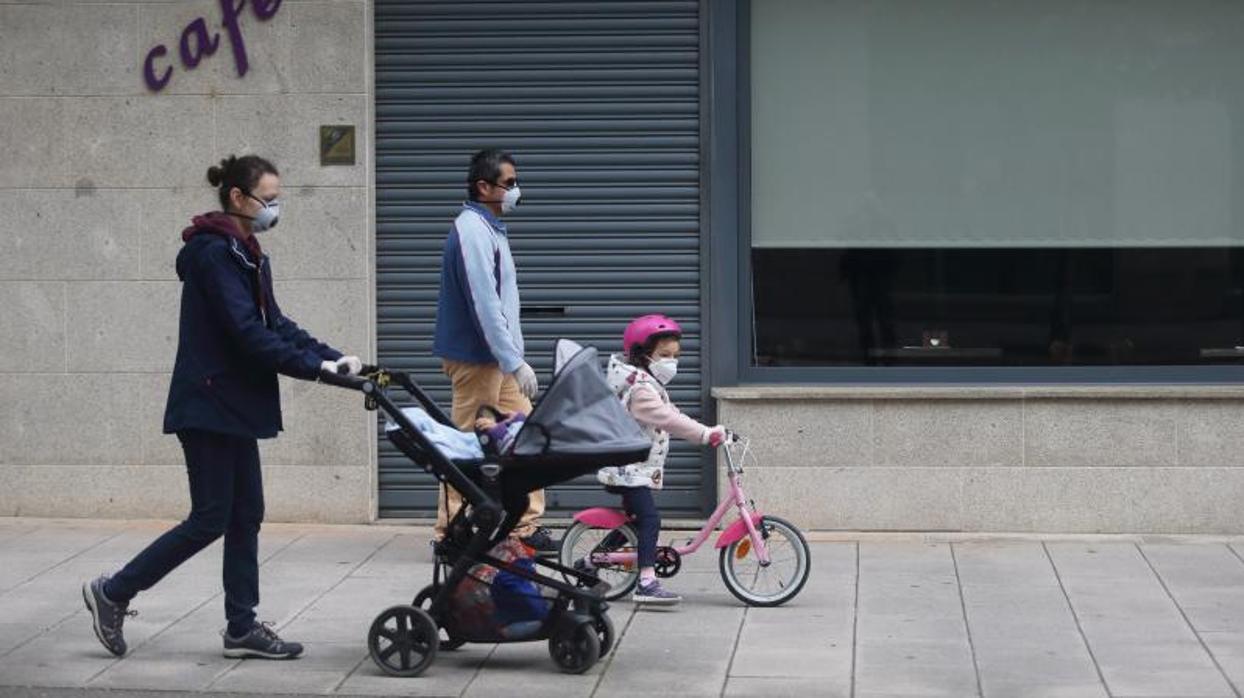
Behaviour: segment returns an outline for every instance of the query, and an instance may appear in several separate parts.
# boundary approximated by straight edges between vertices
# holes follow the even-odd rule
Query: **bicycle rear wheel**
[[[638,537],[632,525],[625,524],[615,529],[595,528],[577,521],[564,535],[560,555],[560,563],[571,568],[577,560],[585,559],[592,552],[637,552]],[[610,585],[610,591],[605,598],[610,601],[615,601],[629,594],[639,579],[638,565],[634,562],[598,566],[594,571],[596,576]]]

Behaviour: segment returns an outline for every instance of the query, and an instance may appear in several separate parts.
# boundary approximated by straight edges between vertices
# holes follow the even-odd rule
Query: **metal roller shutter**
[[[621,332],[631,316],[662,311],[684,322],[683,361],[671,395],[684,410],[698,418],[702,409],[700,323],[699,3],[695,1],[635,2],[600,1],[424,2],[377,0],[375,7],[376,87],[378,344],[381,363],[410,370],[447,407],[449,388],[431,351],[443,240],[465,196],[465,172],[470,153],[485,145],[508,148],[517,158],[524,199],[508,222],[519,275],[528,358],[546,385],[550,377],[552,342],[562,336],[598,346],[603,353],[619,350]],[[435,512],[435,483],[380,439],[380,510],[382,516],[425,516]],[[670,517],[703,514],[706,462],[698,449],[680,446],[671,456],[661,506]],[[548,491],[550,513],[615,501],[589,478]]]

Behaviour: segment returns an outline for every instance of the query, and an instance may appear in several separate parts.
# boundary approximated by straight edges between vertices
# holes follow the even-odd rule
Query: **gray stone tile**
[[[83,465],[9,465],[0,469],[0,483],[7,485],[0,493],[0,513],[60,517],[80,517],[173,518],[183,516],[188,510],[189,502],[184,468],[167,466]],[[63,460],[91,460],[89,453],[71,453],[61,454]],[[98,460],[124,459],[104,452],[98,456]],[[71,441],[80,448],[91,443],[89,439]],[[76,486],[66,489],[65,482],[73,482]]]
[[[1050,543],[1048,547],[1089,644],[1112,694],[1155,696],[1184,695],[1232,695],[1231,689],[1163,589],[1136,548],[1125,544],[1098,544]]]
[[[1244,633],[1235,631],[1227,632],[1206,631],[1201,633],[1202,638],[1227,677],[1237,689],[1244,685]]]
[[[827,685],[821,679],[760,677],[732,677],[727,682],[723,696],[730,698],[752,698],[763,695],[767,698],[804,698],[808,696],[816,696],[826,698],[844,698],[850,695],[849,691],[842,691],[839,686]]]
[[[370,135],[367,123],[367,96],[361,95],[313,95],[225,96],[216,100],[216,141],[220,152],[257,152],[273,160],[281,170],[284,186],[318,185],[323,186],[366,186]],[[319,125],[354,125],[356,129],[356,166],[321,167],[319,163]],[[278,118],[281,123],[301,124],[300,128],[275,130],[269,125]]]
[[[1244,417],[1244,405],[1237,401],[1229,400],[1192,400],[1181,403],[1178,428],[1179,464],[1185,466],[1244,466],[1244,436],[1239,429],[1240,419]]]
[[[982,531],[1012,531],[1086,533],[1130,533],[1152,531],[1175,533],[1232,533],[1244,526],[1244,511],[1235,504],[1244,493],[1244,469],[1228,468],[1045,467],[1041,468],[986,468],[969,470],[964,483],[964,529]]]
[[[1175,401],[1030,400],[1025,403],[1024,436],[1026,465],[1033,466],[1172,466],[1178,464],[1177,434],[1180,421],[1180,404]]]
[[[6,125],[0,132],[0,146],[6,154],[5,167],[0,168],[0,188],[73,186],[67,171],[69,154],[64,137],[64,114],[58,109],[59,99],[49,98],[0,97],[0,122]],[[7,205],[17,195],[28,196],[29,192],[9,192],[0,193],[0,201],[5,201],[9,220],[5,221],[0,243],[6,242],[14,230],[20,229],[15,218],[41,219],[42,213],[35,209],[24,215],[22,209]],[[4,278],[14,278],[6,272],[12,268],[20,269],[22,265],[13,265],[7,258],[11,256],[11,246],[0,247],[0,270],[5,271]]]
[[[872,406],[868,401],[848,401],[838,402],[810,401],[750,402],[743,405],[726,401],[721,403],[720,421],[751,439],[751,445],[761,467],[772,466],[800,467],[865,466],[873,463]],[[807,444],[810,439],[834,444],[831,449],[808,449]]]
[[[1244,632],[1244,563],[1224,545],[1163,545],[1147,544],[1142,546],[1143,551],[1195,629],[1202,633],[1215,631]]]
[[[0,205],[7,213],[0,225],[0,279],[29,280],[57,280],[128,279],[137,278],[141,253],[136,198],[132,193],[113,190],[98,190],[92,185],[77,191],[66,189],[58,190],[0,189]],[[0,99],[0,120],[4,117],[5,100]],[[5,171],[14,166],[10,158]],[[0,187],[5,175],[0,174]]]
[[[370,441],[376,437],[376,414],[363,409],[362,394],[310,382],[282,377],[280,384],[285,431],[278,438],[261,442],[261,458],[266,465],[357,467],[362,473],[370,470]]]
[[[235,663],[221,656],[219,637],[214,641],[204,636],[201,647],[188,651],[181,651],[165,645],[142,648],[131,653],[88,683],[91,688],[141,690],[166,690],[175,686],[180,690],[199,691],[206,690],[215,679]]]
[[[123,282],[68,282],[68,363],[70,372],[166,372],[172,370],[177,345],[180,286],[171,282],[148,282],[127,281]]]
[[[0,282],[0,326],[6,329],[0,336],[0,355],[7,357],[7,372],[62,372],[66,370],[65,309],[65,285],[60,282]]]
[[[860,544],[859,602],[856,645],[856,695],[964,695],[976,692],[976,677],[949,546],[934,544],[896,544]]]
[[[972,634],[981,684],[986,695],[1013,695],[1017,691],[1028,694],[1053,692],[1068,695],[1107,695],[1051,565],[1040,543],[1004,544],[980,544],[959,544],[955,547],[969,628]]]
[[[0,661],[0,684],[32,686],[80,686],[115,663],[116,659],[104,650],[90,629],[87,614],[84,610],[80,612],[82,623],[68,622],[5,655]]]
[[[936,400],[915,402],[879,401],[874,403],[874,434],[875,464],[885,466],[934,467],[941,466],[996,466],[1019,465],[1023,463],[1022,407],[1019,401],[969,401]]]
[[[210,684],[210,691],[217,692],[260,693],[329,693],[356,667],[367,657],[366,645],[362,638],[350,643],[318,643],[307,645],[304,655],[294,663],[238,661],[225,673]]]
[[[143,187],[157,183],[162,186],[205,186],[205,169],[219,157],[212,140],[212,100],[207,97],[160,94],[125,97],[105,97],[68,101],[57,107],[64,111],[65,159],[64,171],[75,187],[86,189],[104,185],[118,187]]]
[[[358,280],[367,278],[370,249],[367,236],[368,204],[367,189],[359,187],[304,187],[287,187],[283,194],[283,206],[280,226],[264,234],[262,240],[278,282],[297,280]]]
[[[301,93],[366,93],[367,47],[367,15],[365,2],[293,3],[282,8],[289,23],[287,36],[289,45],[290,91]]]
[[[146,465],[184,466],[185,462],[182,448],[176,434],[163,434],[164,413],[167,401],[171,375],[163,373],[144,373],[130,377],[138,386],[141,392],[139,425],[141,442],[141,464]]]
[[[416,679],[401,679],[384,675],[369,658],[339,687],[338,694],[350,695],[460,696],[475,677],[479,668],[495,647],[491,645],[467,645],[457,651],[439,653],[435,661],[424,674]]]
[[[275,291],[280,307],[284,314],[318,339],[344,352],[370,360],[375,357],[368,356],[370,345],[367,324],[371,311],[368,298],[367,282],[360,280],[322,281],[290,280],[276,283]],[[337,388],[334,392],[344,392]]]
[[[372,521],[374,513],[375,484],[369,468],[354,466],[274,466],[264,466],[265,478],[266,520],[274,522],[286,521],[326,523],[367,523]],[[331,497],[325,497],[326,492],[333,493]]]
[[[528,696],[535,698],[546,696],[591,696],[598,682],[605,663],[603,659],[582,675],[568,675],[560,672],[549,655],[547,641],[498,645],[485,662],[479,674],[471,683],[463,695],[483,697],[503,695],[519,697]]]
[[[864,641],[862,637],[857,652],[855,696],[968,696],[977,694],[977,684],[967,643],[952,639],[902,640],[880,642]]]
[[[942,467],[920,468],[895,468],[870,466],[826,468],[792,468],[761,465],[746,469],[744,486],[748,495],[756,500],[760,511],[777,515],[806,530],[960,530],[963,526],[961,515],[964,469]],[[886,497],[859,497],[859,492],[886,492]]]
[[[138,387],[124,376],[103,374],[83,375],[26,375],[0,373],[0,403],[7,406],[0,418],[0,440],[5,446],[0,452],[0,465],[122,464],[136,461],[140,454],[140,429],[133,417],[140,396]],[[10,491],[0,494],[0,513],[15,515],[20,511],[2,503],[25,494]],[[64,429],[48,427],[57,425],[71,427],[75,438],[66,438]],[[34,510],[26,509],[19,512],[30,516]]]
[[[141,279],[157,281],[178,281],[175,268],[176,257],[184,245],[181,235],[183,229],[189,226],[193,216],[220,208],[215,189],[210,187],[205,179],[192,185],[164,189],[144,190],[136,193],[141,207],[140,225],[141,245]],[[201,165],[204,172],[214,163],[209,161]]]
[[[134,8],[123,5],[99,5],[86,7],[64,4],[40,5],[0,5],[0,77],[0,95],[73,95],[134,94],[141,88],[140,67],[134,59],[137,50]]]

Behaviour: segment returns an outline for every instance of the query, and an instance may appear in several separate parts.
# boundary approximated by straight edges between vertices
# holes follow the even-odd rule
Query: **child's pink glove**
[[[721,425],[717,425],[705,431],[704,443],[715,449],[720,446],[726,441],[727,435],[727,431],[725,427]]]

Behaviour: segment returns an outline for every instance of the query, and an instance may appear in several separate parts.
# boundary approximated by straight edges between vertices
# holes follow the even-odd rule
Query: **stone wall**
[[[1244,389],[1234,387],[840,388],[758,387],[715,389],[721,422],[750,437],[757,458],[745,469],[745,487],[762,511],[784,516],[809,529],[1075,532],[1239,533],[1244,527]]]
[[[274,263],[277,294],[285,312],[321,339],[365,358],[374,358],[371,8],[365,0],[283,1],[269,20],[260,21],[247,1],[238,22],[250,68],[239,78],[231,40],[221,24],[221,3],[207,0],[168,2],[0,2],[0,208],[0,465],[0,515],[119,517],[176,517],[185,514],[188,498],[182,456],[175,437],[161,435],[161,417],[176,345],[179,291],[173,264],[189,216],[217,206],[205,170],[226,154],[258,153],[281,168],[285,192],[281,225],[261,238]],[[269,520],[360,522],[375,516],[374,424],[355,398],[327,387],[283,379],[286,433],[262,446]],[[320,167],[317,133],[321,124],[352,124],[357,128],[356,166]],[[190,71],[182,65],[179,46],[183,29],[198,16],[222,39],[217,51]],[[159,43],[169,50],[158,64],[175,69],[167,86],[156,94],[143,83],[143,58]]]

